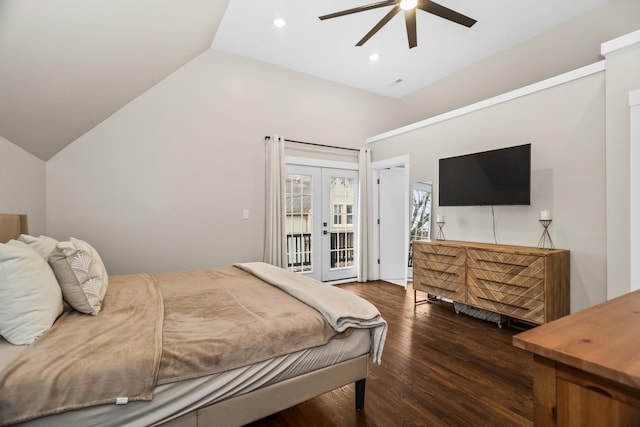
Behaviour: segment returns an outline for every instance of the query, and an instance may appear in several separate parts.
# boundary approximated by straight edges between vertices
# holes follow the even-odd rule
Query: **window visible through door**
[[[312,210],[312,176],[300,174],[287,174],[285,182],[286,184],[286,223],[285,227],[286,231],[286,247],[288,267],[290,271],[299,272],[306,272],[312,270],[312,250],[311,243],[312,229],[311,227],[313,219]]]
[[[431,217],[432,195],[432,186],[431,182],[419,182],[413,184],[411,189],[410,230],[409,255],[408,260],[408,267],[412,269],[413,242],[416,240],[427,240],[431,238]]]

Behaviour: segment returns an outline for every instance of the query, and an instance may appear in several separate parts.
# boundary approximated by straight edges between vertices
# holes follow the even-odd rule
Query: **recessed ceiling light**
[[[380,57],[380,55],[376,53],[374,53],[369,56],[370,61],[374,62],[378,60]]]
[[[274,19],[273,23],[275,26],[280,28],[285,26],[286,25],[286,21],[284,19],[280,18],[275,18],[277,19]]]

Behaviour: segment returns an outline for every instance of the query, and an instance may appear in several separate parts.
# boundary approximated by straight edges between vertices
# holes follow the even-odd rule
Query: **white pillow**
[[[62,313],[63,307],[62,295],[55,277],[46,261],[33,249],[24,243],[12,239],[6,244],[0,244],[0,334],[9,342],[16,345],[30,344],[51,327],[58,316]]]
[[[99,313],[103,299],[108,287],[108,276],[105,266],[97,252],[91,245],[84,241],[72,237],[70,241],[58,243],[49,257],[49,262],[58,281],[65,301],[78,311],[88,314],[95,315]]]
[[[38,237],[33,236],[24,234],[21,234],[18,239],[20,241],[25,243],[34,249],[46,260],[48,260],[49,256],[55,247],[58,241],[50,237],[42,235]]]

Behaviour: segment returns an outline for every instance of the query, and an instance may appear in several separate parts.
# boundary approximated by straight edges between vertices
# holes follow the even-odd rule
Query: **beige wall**
[[[606,112],[606,144],[607,198],[607,252],[608,268],[607,272],[608,298],[613,298],[630,291],[630,223],[630,205],[629,200],[630,183],[629,164],[630,152],[629,148],[630,136],[629,93],[640,88],[640,42],[606,55]]]
[[[72,235],[94,244],[103,257],[110,273],[152,272],[223,266],[236,262],[262,260],[264,219],[264,135],[279,134],[291,139],[343,146],[360,147],[368,136],[399,125],[397,101],[217,51],[208,51],[126,106],[52,158],[47,164],[47,232],[60,240]],[[249,210],[249,220],[242,220],[243,209]]]
[[[366,137],[523,86],[597,60],[601,42],[640,27],[640,3],[636,0],[615,0],[600,8],[398,101],[392,100],[213,50],[204,53],[77,140],[47,163],[47,232],[61,239],[72,235],[89,240],[103,253],[111,273],[170,270],[225,265],[238,261],[262,258],[263,208],[263,135],[277,133],[292,139],[359,148]],[[541,169],[533,176],[540,187],[553,189],[536,195],[538,202],[555,211],[558,197],[572,198],[571,181],[566,177],[558,184],[555,170],[565,167],[587,177],[582,165],[595,166],[585,183],[603,186],[603,166],[594,162],[604,157],[604,98],[604,90],[599,86],[592,99],[576,96],[586,102],[569,114],[564,111],[565,101],[553,98],[548,106],[540,106],[525,119],[521,109],[503,111],[506,117],[522,124],[522,129],[501,117],[504,106],[478,124],[479,140],[470,142],[462,127],[438,126],[439,147],[435,152],[416,141],[412,143],[412,170],[413,180],[434,179],[434,167],[427,164],[435,155],[527,142],[531,139],[544,140]],[[604,299],[603,284],[594,284],[604,273],[603,258],[591,240],[603,242],[606,225],[599,216],[605,208],[603,200],[578,224],[597,223],[574,272],[576,287],[573,308],[586,306]],[[535,244],[539,236],[538,205],[523,213],[514,208],[499,212],[498,239],[505,243]],[[485,210],[461,220],[462,238],[489,240]],[[562,233],[557,215],[551,230],[558,246],[571,244],[577,254],[584,249],[571,240],[580,234]],[[373,150],[376,160],[407,151],[400,145],[381,143]],[[580,109],[588,121],[585,146],[576,142]],[[288,146],[288,154],[326,157],[310,148]],[[541,123],[540,110],[553,117],[554,127]],[[558,139],[553,130],[560,132],[561,145],[554,148],[550,141]],[[244,208],[250,211],[249,221],[240,219]],[[551,154],[563,154],[557,168]],[[338,153],[335,159],[352,158],[352,154]],[[468,118],[451,122],[467,125]],[[441,129],[450,129],[452,137],[447,137]],[[523,214],[528,227],[521,228]],[[561,218],[574,211],[559,212]],[[519,105],[520,99],[507,105]]]
[[[503,52],[499,53],[412,94],[402,99],[406,113],[404,125],[483,100],[601,60],[600,47],[602,43],[640,28],[640,0],[614,0],[604,5]]]
[[[30,234],[45,234],[45,162],[28,153],[4,138],[0,137],[0,213],[19,213],[28,215]]]
[[[406,154],[410,156],[411,181],[433,181],[434,196],[433,203],[434,214],[444,214],[446,218],[445,235],[450,240],[493,242],[491,207],[438,207],[438,159],[468,153],[527,143],[532,143],[532,194],[530,206],[495,206],[496,234],[498,243],[536,246],[543,230],[538,221],[541,209],[550,209],[553,219],[550,232],[556,247],[571,250],[571,310],[574,312],[606,300],[605,173],[605,76],[603,71],[583,78],[372,144],[374,161]]]

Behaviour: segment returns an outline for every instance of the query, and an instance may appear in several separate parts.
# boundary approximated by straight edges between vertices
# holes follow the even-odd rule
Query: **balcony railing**
[[[286,237],[286,247],[288,266],[290,270],[298,272],[311,270],[311,233],[288,233]]]
[[[311,233],[287,233],[286,239],[287,262],[289,270],[297,272],[308,271],[312,270],[312,266]],[[349,267],[354,265],[354,232],[330,232],[330,239],[331,244],[330,251],[330,264],[331,268]]]

